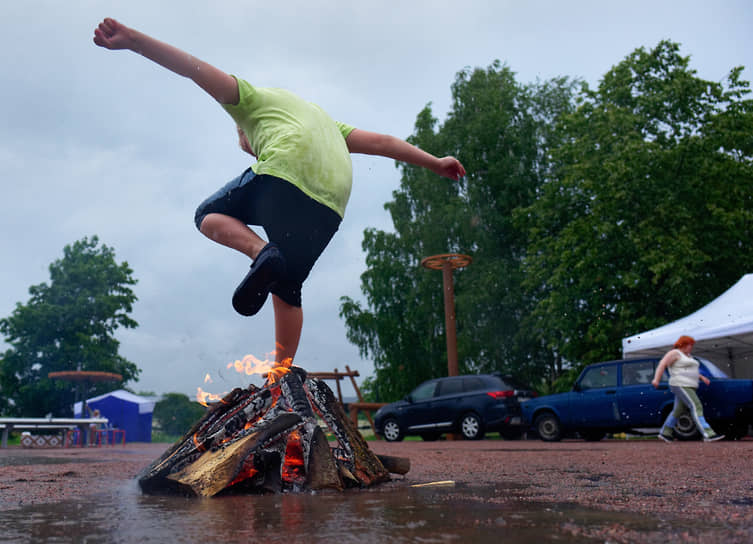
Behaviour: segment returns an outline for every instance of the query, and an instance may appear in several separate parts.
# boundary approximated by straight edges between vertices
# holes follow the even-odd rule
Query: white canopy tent
[[[661,356],[672,347],[675,341],[682,335],[692,336],[696,341],[693,351],[693,355],[704,357],[712,361],[730,376],[736,378],[753,378],[753,274],[746,274],[733,286],[717,298],[694,313],[664,326],[622,339],[623,357]]]

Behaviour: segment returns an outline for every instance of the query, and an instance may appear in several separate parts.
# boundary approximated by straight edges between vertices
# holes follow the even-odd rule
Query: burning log
[[[330,389],[322,380],[312,378],[300,367],[278,367],[271,372],[262,388],[251,385],[246,389],[234,389],[204,415],[183,438],[176,442],[138,476],[139,485],[144,493],[174,492],[197,496],[212,496],[228,491],[274,492],[328,489],[342,490],[347,487],[365,487],[390,480],[389,471],[404,474],[410,469],[408,459],[382,457],[389,468],[368,448],[367,443],[346,415]],[[337,439],[335,446],[331,448],[317,420],[317,415]]]

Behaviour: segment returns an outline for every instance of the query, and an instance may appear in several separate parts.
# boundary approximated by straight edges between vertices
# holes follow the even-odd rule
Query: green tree
[[[29,287],[30,299],[26,304],[18,303],[11,316],[0,319],[0,329],[10,347],[0,359],[0,411],[7,415],[42,416],[49,413],[59,416],[71,415],[75,395],[72,383],[48,379],[49,372],[72,370],[105,371],[119,373],[123,378],[122,383],[92,384],[89,394],[102,394],[137,378],[140,371],[135,365],[118,354],[119,342],[113,335],[119,327],[133,328],[138,325],[129,315],[136,297],[130,287],[136,282],[127,263],[116,263],[114,250],[104,245],[98,246],[99,239],[95,236],[64,247],[63,257],[49,265],[50,282]]]
[[[522,285],[524,278],[522,264],[528,244],[526,230],[513,220],[514,212],[531,204],[537,197],[539,188],[549,173],[549,152],[563,137],[555,121],[573,109],[573,93],[578,81],[562,77],[526,85],[516,83],[512,72],[495,64],[496,72],[477,71],[467,78],[467,84],[456,84],[454,89],[457,100],[443,131],[444,136],[461,148],[469,174],[464,201],[467,215],[465,239],[475,262],[457,279],[458,306],[467,312],[467,331],[459,339],[468,371],[499,371],[512,374],[534,385],[540,378],[543,369],[553,365],[552,353],[521,324],[534,302]]]
[[[206,413],[206,408],[201,405],[197,402],[191,401],[187,395],[179,393],[168,393],[159,401],[155,405],[153,416],[158,423],[161,431],[171,436],[182,436]]]
[[[572,84],[565,78],[528,86],[517,84],[513,71],[497,62],[486,68],[460,71],[452,88],[453,104],[447,120],[441,127],[428,106],[418,115],[411,143],[437,155],[456,155],[470,172],[464,181],[445,180],[423,169],[401,164],[402,184],[385,207],[390,212],[395,232],[388,233],[373,229],[365,230],[363,244],[368,269],[361,277],[367,307],[349,297],[342,297],[340,315],[345,319],[349,340],[359,347],[361,354],[372,358],[375,365],[374,398],[393,401],[424,380],[447,373],[442,274],[420,268],[422,257],[445,253],[468,253],[475,259],[470,267],[454,272],[459,360],[460,372],[511,370],[527,379],[535,376],[540,360],[532,355],[531,343],[519,329],[520,315],[528,305],[521,289],[520,261],[526,245],[524,234],[509,218],[513,209],[531,204],[546,168],[546,149],[557,138],[550,121],[569,109]]]
[[[740,79],[741,68],[733,68],[724,84],[700,79],[674,42],[661,41],[653,50],[637,49],[609,71],[594,91],[584,85],[577,110],[563,117],[560,128],[568,138],[552,152],[551,173],[534,203],[516,214],[521,225],[527,225],[530,242],[526,259],[524,287],[538,303],[522,324],[556,355],[579,365],[621,356],[621,338],[657,326],[693,311],[720,294],[753,266],[750,242],[753,237],[753,102],[748,98],[749,84]]]

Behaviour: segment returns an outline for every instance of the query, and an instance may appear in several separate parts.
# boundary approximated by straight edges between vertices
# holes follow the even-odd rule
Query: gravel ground
[[[633,533],[616,523],[612,527],[591,530],[586,526],[572,526],[572,534],[602,538],[607,542],[753,542],[753,439],[739,441],[665,443],[658,440],[607,440],[600,442],[568,441],[549,443],[538,441],[426,442],[372,443],[374,452],[412,458],[412,468],[405,478],[408,483],[450,479],[469,484],[492,482],[510,484],[510,494],[504,499],[552,503],[572,503],[609,512],[630,512],[661,520],[672,530],[663,534]]]
[[[574,524],[570,529],[571,535],[597,538],[609,542],[753,542],[753,438],[740,441],[708,443],[690,442],[666,444],[657,440],[606,440],[601,442],[565,441],[553,444],[534,440],[516,441],[486,440],[478,442],[454,441],[388,443],[381,441],[369,442],[375,453],[410,458],[411,472],[385,485],[396,486],[448,480],[464,485],[495,484],[508,493],[495,499],[499,503],[571,504],[603,512],[607,521],[610,512],[633,513],[657,520],[670,530],[638,533],[624,526],[615,514],[616,522],[592,528],[587,524]],[[77,449],[25,449],[13,447],[0,451],[0,506],[46,503],[95,494],[116,482],[131,479],[166,449],[166,444],[130,444],[124,447]]]

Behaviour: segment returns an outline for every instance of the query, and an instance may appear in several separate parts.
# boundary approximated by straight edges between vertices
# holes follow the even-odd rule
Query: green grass
[[[177,441],[183,437],[177,436],[167,434],[160,431],[154,431],[153,429],[152,436],[152,443],[167,443],[171,444]]]
[[[19,446],[21,437],[20,433],[10,433],[8,437],[8,441],[7,442],[8,446]]]

